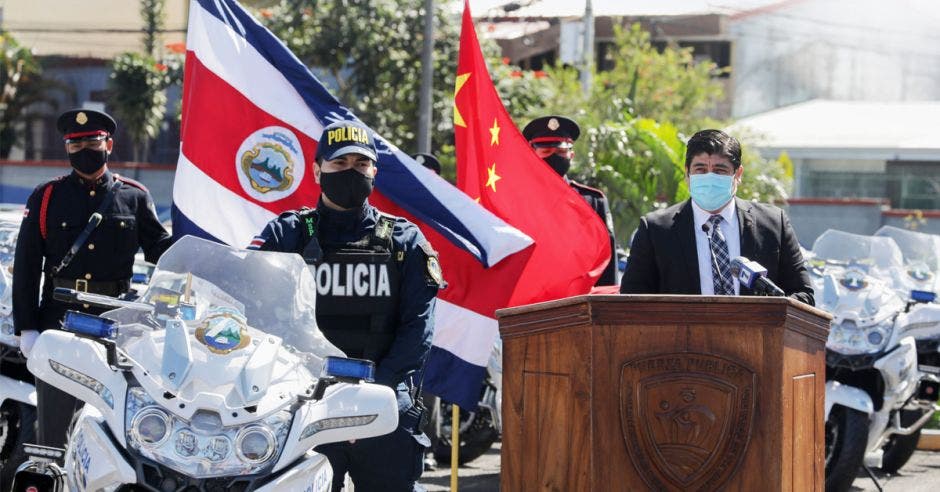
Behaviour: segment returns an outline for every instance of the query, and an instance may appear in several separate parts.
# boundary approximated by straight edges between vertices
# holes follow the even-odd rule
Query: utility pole
[[[431,153],[431,134],[432,114],[431,105],[432,101],[433,77],[434,18],[434,0],[425,0],[424,38],[421,57],[422,62],[420,95],[419,100],[419,114],[417,142],[418,152],[425,153]]]
[[[583,22],[584,23],[583,30],[584,35],[583,42],[583,51],[582,67],[580,77],[581,84],[585,97],[589,96],[591,90],[592,80],[592,69],[594,61],[594,18],[592,4],[592,0],[586,0]]]

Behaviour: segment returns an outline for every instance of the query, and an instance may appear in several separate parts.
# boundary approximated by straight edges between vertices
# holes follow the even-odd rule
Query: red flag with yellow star
[[[504,221],[531,237],[535,243],[515,286],[508,305],[517,305],[588,293],[610,259],[609,240],[605,225],[593,209],[567,183],[533,152],[505,109],[491,79],[479,45],[467,2],[465,2],[456,84],[454,110],[458,187]],[[508,283],[516,279],[503,279]]]
[[[606,227],[590,206],[531,150],[503,107],[485,65],[470,16],[469,7],[465,4],[455,99],[455,129],[459,188],[505,222],[531,238],[532,245],[503,259],[488,268],[431,228],[423,226],[422,231],[440,255],[440,263],[448,287],[440,292],[436,304],[433,344],[425,366],[424,389],[464,408],[475,408],[479,397],[480,386],[498,331],[495,313],[497,309],[587,293],[601,274],[610,256]],[[409,217],[407,213],[391,204],[374,202],[384,211]]]

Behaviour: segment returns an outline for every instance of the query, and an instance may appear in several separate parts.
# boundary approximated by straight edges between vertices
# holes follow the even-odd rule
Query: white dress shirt
[[[702,209],[692,200],[694,227],[701,291],[701,295],[714,295],[714,286],[712,270],[712,258],[708,236],[703,230],[703,225],[707,223],[712,214]],[[720,229],[728,247],[730,260],[740,256],[740,232],[735,202],[733,198],[726,207],[718,213],[725,219],[720,223]],[[740,294],[739,282],[735,276],[733,282],[735,296]]]

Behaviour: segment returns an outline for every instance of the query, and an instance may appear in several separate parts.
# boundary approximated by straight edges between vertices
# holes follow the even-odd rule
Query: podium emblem
[[[756,400],[756,376],[753,370],[735,361],[714,355],[684,352],[650,356],[629,361],[622,366],[620,390],[622,429],[628,452],[634,465],[650,488],[658,490],[714,490],[721,487],[737,470],[749,442]]]

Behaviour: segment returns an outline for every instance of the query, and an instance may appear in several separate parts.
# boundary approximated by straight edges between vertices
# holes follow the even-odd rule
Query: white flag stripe
[[[461,191],[454,192],[454,186],[432,171],[419,164],[409,157],[401,160],[407,170],[416,176],[419,181],[472,233],[479,231],[491,231],[480,235],[474,235],[487,253],[487,266],[493,266],[506,257],[522,250],[534,242],[528,235],[506,223],[496,216],[488,212],[484,214],[478,212],[482,209],[477,202]],[[464,248],[473,247],[465,243]]]
[[[233,87],[263,111],[291,125],[315,140],[321,136],[323,126],[291,84],[278,69],[273,66],[244,38],[227,25],[205,10],[197,3],[193,3],[190,12],[190,26],[199,25],[202,29],[189,29],[186,48],[192,51],[202,64]]]
[[[486,367],[495,342],[498,336],[498,323],[496,319],[487,317],[438,298],[435,311],[436,328],[434,332],[433,345],[446,350],[461,359],[472,364]]]
[[[191,162],[184,154],[180,153],[174,182],[173,201],[176,207],[192,222],[212,236],[234,247],[245,248],[269,221],[274,219],[277,215],[262,207],[248,201],[219,184]]]

